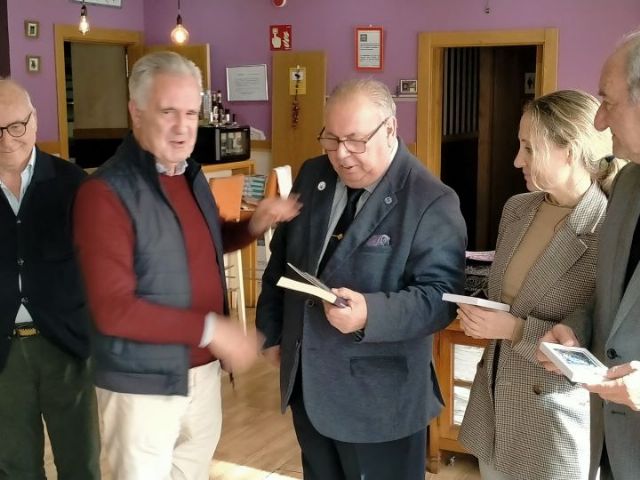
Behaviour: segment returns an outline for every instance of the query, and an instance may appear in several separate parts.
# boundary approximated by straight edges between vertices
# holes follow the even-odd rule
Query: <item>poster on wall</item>
[[[267,64],[259,64],[257,65],[248,65],[229,67],[226,68],[227,89],[227,95],[228,101],[268,101],[267,68]]]
[[[270,49],[273,51],[286,51],[291,50],[292,46],[292,29],[291,25],[270,25]]]
[[[356,27],[355,34],[356,69],[364,71],[379,71],[383,70],[384,44],[383,27],[367,26],[369,27]]]

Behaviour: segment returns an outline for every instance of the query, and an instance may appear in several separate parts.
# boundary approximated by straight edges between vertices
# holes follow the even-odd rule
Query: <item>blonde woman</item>
[[[520,122],[519,136],[520,148],[513,165],[522,169],[529,193],[514,196],[506,202],[501,220],[495,258],[489,278],[489,298],[512,305],[510,313],[488,310],[468,305],[460,305],[458,312],[465,334],[491,340],[479,364],[459,438],[463,445],[479,459],[482,478],[486,480],[524,479],[529,480],[579,480],[587,477],[589,461],[589,393],[561,376],[545,371],[535,359],[538,341],[554,324],[585,303],[593,293],[599,229],[605,216],[608,189],[619,168],[619,161],[606,156],[612,151],[610,132],[597,132],[593,123],[599,103],[592,95],[572,90],[563,90],[538,98],[526,106]]]

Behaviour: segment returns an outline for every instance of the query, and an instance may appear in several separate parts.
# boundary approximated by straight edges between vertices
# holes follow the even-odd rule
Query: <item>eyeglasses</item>
[[[19,121],[12,123],[5,127],[0,127],[0,139],[3,135],[3,131],[7,131],[10,136],[16,138],[22,137],[26,132],[26,127],[29,122],[32,115],[33,111],[31,111],[25,121],[21,122]]]
[[[342,140],[334,137],[323,137],[322,135],[325,130],[325,126],[318,135],[317,139],[324,150],[330,152],[338,150],[340,143],[342,143],[347,151],[354,154],[366,153],[366,144],[371,140],[390,117],[386,117],[370,134],[363,139],[351,139],[347,138]]]

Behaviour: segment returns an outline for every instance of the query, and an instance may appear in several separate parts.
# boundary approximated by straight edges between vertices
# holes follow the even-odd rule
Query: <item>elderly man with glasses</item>
[[[271,246],[272,254],[263,278],[257,313],[257,326],[265,336],[264,354],[281,368],[281,409],[292,408],[294,426],[301,447],[304,479],[424,480],[426,425],[441,409],[442,400],[431,363],[433,334],[449,325],[454,313],[442,302],[442,293],[462,290],[466,233],[456,194],[429,173],[398,138],[395,105],[387,87],[375,80],[350,80],[336,87],[325,106],[325,126],[317,138],[327,154],[304,163],[293,188],[304,206],[298,218],[277,228]],[[280,289],[276,284],[282,275],[300,279],[288,269],[287,262],[317,276],[348,304],[342,308],[294,291]]]
[[[37,114],[26,91],[14,81],[0,79],[0,242],[0,387],[0,479],[44,479],[43,457],[44,421],[50,438],[59,479],[99,480],[99,435],[95,392],[87,359],[89,353],[88,316],[78,268],[73,253],[70,210],[77,189],[85,173],[73,164],[40,151],[36,146]]]

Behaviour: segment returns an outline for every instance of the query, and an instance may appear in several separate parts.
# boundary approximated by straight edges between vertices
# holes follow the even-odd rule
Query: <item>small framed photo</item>
[[[41,64],[41,56],[27,55],[26,58],[26,64],[27,72],[30,73],[38,73],[40,72]]]
[[[412,79],[406,80],[408,79],[400,79],[399,84],[398,95],[417,95],[417,80]]]
[[[24,32],[26,37],[31,38],[38,38],[39,36],[39,22],[34,20],[25,20],[24,23]]]

